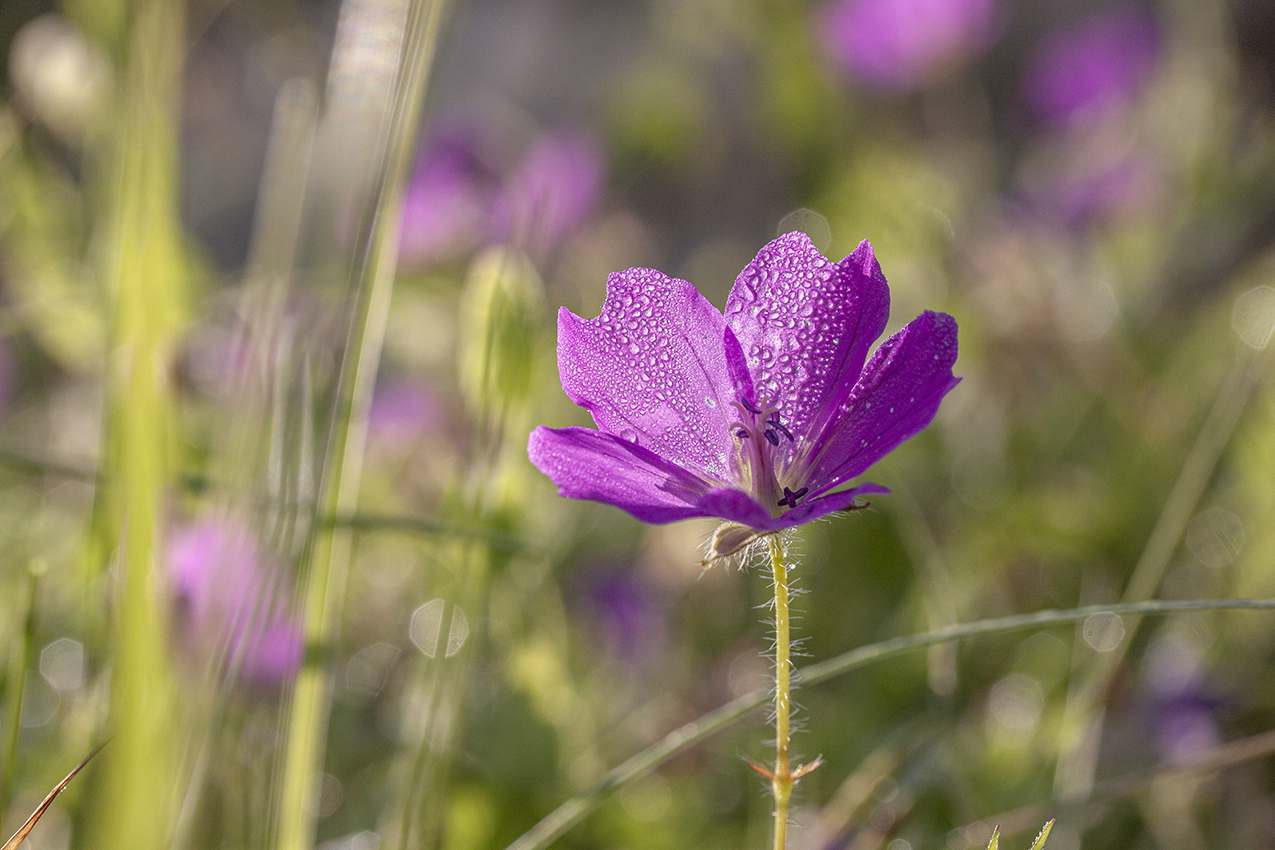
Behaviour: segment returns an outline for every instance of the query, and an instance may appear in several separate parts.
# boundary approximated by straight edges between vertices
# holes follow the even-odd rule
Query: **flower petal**
[[[923,430],[932,420],[943,397],[960,381],[951,374],[958,353],[956,321],[948,314],[925,311],[878,348],[841,407],[820,454],[814,457],[807,481],[816,495],[855,477],[906,440]]]
[[[653,270],[635,269],[609,276],[607,297],[598,318],[584,321],[564,308],[559,312],[559,369],[563,388],[572,401],[590,411],[599,429],[638,444],[667,460],[674,460],[723,481],[730,480],[728,456],[734,445],[728,429],[731,402],[736,400],[724,353],[725,321],[719,312],[690,284]]]
[[[889,493],[888,489],[873,483],[866,483],[854,488],[803,501],[799,506],[775,517],[764,507],[743,491],[723,488],[711,490],[698,502],[707,514],[743,524],[762,532],[776,531],[796,526],[834,512],[846,510],[852,507],[857,497],[864,495]]]
[[[558,485],[560,496],[604,502],[621,508],[644,522],[664,523],[693,517],[715,515],[700,506],[699,502],[710,487],[704,480],[677,466],[662,459],[646,448],[618,437],[588,428],[574,427],[555,429],[540,426],[532,431],[528,444],[528,454],[533,464]]]
[[[794,231],[769,243],[739,275],[724,310],[727,323],[738,339],[751,370],[758,393],[779,410],[782,421],[799,438],[818,439],[843,399],[836,396],[837,389],[853,387],[873,342],[884,331],[889,311],[889,290],[869,244],[863,241],[854,253],[834,265],[824,258],[804,233]]]

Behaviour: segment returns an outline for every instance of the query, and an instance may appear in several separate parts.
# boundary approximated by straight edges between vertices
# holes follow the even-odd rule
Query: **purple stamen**
[[[766,428],[764,435],[771,444],[776,447],[779,445],[779,438],[775,431]]]
[[[756,415],[760,415],[762,411],[755,406],[745,398],[741,398],[740,403],[750,412]]]
[[[777,416],[773,416],[767,423],[781,433],[790,441],[795,441],[795,438],[791,432],[783,425],[782,425]]]
[[[740,429],[735,432],[738,437],[742,439],[751,438],[751,436],[745,429]]]
[[[785,485],[784,490],[784,498],[778,501],[778,506],[787,506],[793,508],[797,507],[798,501],[801,498],[809,491],[809,487],[803,487],[795,492]]]

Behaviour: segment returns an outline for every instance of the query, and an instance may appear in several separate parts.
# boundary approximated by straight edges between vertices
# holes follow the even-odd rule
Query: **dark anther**
[[[769,442],[774,446],[778,446],[780,441],[778,435],[772,429],[765,429],[764,435]]]
[[[750,438],[750,434],[744,429],[738,429],[735,433],[739,438],[744,439]]]
[[[784,498],[778,501],[778,506],[787,506],[793,508],[797,507],[798,501],[801,498],[809,491],[809,487],[803,487],[795,492],[785,485],[784,490]]]
[[[781,433],[790,441],[795,441],[793,434],[780,422],[777,416],[773,416],[767,423]]]
[[[761,411],[745,398],[741,398],[740,401],[743,406],[752,413],[756,415],[760,415]]]

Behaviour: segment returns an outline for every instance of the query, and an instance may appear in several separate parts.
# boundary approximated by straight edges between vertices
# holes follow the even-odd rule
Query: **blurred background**
[[[554,354],[556,309],[596,316],[608,273],[640,264],[692,281],[719,308],[742,266],[774,235],[802,229],[834,260],[870,239],[892,288],[891,332],[926,308],[949,311],[961,325],[960,383],[930,427],[868,473],[893,491],[865,510],[800,530],[796,629],[809,662],[902,634],[1021,612],[1132,600],[1275,596],[1275,399],[1266,354],[1275,326],[1275,6],[1255,0],[828,0],[187,0],[6,0],[0,6],[0,695],[0,808],[6,835],[110,729],[118,736],[31,833],[30,846],[499,850],[633,754],[769,680],[766,572],[698,566],[711,521],[645,527],[615,508],[560,499],[524,455],[529,428],[590,423],[560,392]],[[1263,613],[1209,612],[1143,619],[1098,614],[1080,623],[933,646],[803,690],[796,752],[825,763],[798,785],[790,845],[797,850],[982,848],[998,822],[1004,847],[1022,847],[1053,816],[1052,848],[1264,848],[1275,845],[1275,619]],[[770,732],[763,709],[598,799],[556,848],[768,847],[772,800],[744,759],[767,762]]]

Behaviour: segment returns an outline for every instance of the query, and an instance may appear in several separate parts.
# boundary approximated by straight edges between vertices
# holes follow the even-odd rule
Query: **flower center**
[[[779,483],[778,461],[787,444],[796,444],[796,438],[780,419],[778,409],[774,408],[763,398],[756,404],[742,398],[730,403],[740,414],[738,419],[730,423],[729,428],[735,437],[740,460],[739,466],[744,485],[764,504],[780,507],[794,508],[810,488],[803,486],[795,491]]]

